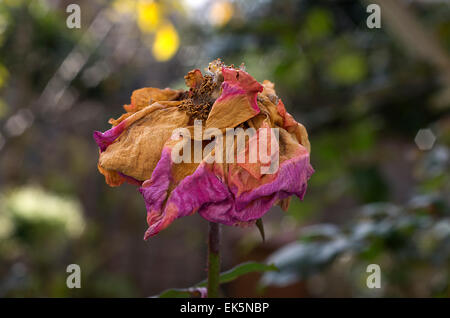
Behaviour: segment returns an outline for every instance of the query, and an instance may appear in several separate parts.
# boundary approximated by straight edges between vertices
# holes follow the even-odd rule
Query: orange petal
[[[291,133],[293,133],[300,144],[301,143],[310,153],[310,144],[307,132],[304,126],[295,120],[292,115],[287,112],[283,103],[280,98],[277,107],[278,112],[283,118],[283,128],[284,128]]]
[[[200,70],[198,69],[196,69],[189,72],[188,73],[184,78],[185,78],[185,82],[188,87],[193,88],[199,88],[202,83],[204,79],[202,74]]]
[[[222,68],[222,73],[224,77],[224,81],[222,85],[222,94],[214,103],[206,121],[206,128],[233,128],[253,117],[260,112],[256,99],[257,93],[262,91],[263,87],[252,77],[247,73],[243,71],[230,68]]]
[[[155,88],[151,87],[146,87],[133,91],[131,98],[131,105],[124,105],[124,109],[128,112],[135,112],[140,110],[143,108],[148,106],[154,102],[161,101],[168,101],[175,100],[181,94],[181,90],[173,90],[168,88],[164,89]]]
[[[100,155],[99,162],[100,166],[105,169],[116,171],[141,181],[150,179],[153,170],[160,158],[162,148],[165,143],[171,136],[174,129],[185,126],[188,122],[189,118],[186,114],[175,107],[163,108],[156,103],[155,104],[136,113],[126,119],[126,127],[119,137],[112,142]],[[127,120],[135,120],[129,124]]]
[[[120,185],[124,183],[125,180],[123,176],[118,173],[117,171],[109,170],[104,168],[98,164],[97,166],[100,173],[104,175],[105,179],[105,181],[109,186],[114,187],[120,186]]]

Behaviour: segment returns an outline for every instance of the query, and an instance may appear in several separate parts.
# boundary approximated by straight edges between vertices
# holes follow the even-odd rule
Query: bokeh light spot
[[[135,13],[136,9],[136,1],[134,0],[115,0],[112,4],[112,8],[117,12],[121,14],[129,14],[133,15]]]
[[[218,26],[223,26],[227,24],[232,17],[234,13],[234,8],[232,4],[228,1],[218,1],[213,4],[209,12],[209,20],[211,24]]]
[[[415,140],[415,142],[418,148],[423,151],[426,150],[431,150],[435,142],[436,138],[431,129],[420,129],[416,135]]]
[[[178,49],[179,45],[179,37],[177,31],[171,23],[166,22],[162,27],[158,28],[156,32],[152,50],[154,56],[156,60],[161,61],[165,61],[169,60],[174,56]]]
[[[151,1],[139,1],[138,6],[138,24],[140,28],[144,32],[152,32],[156,30],[160,23],[161,19],[161,9],[159,4],[155,2]]]

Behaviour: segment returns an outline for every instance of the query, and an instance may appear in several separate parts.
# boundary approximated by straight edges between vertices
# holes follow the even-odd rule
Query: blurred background
[[[256,228],[223,227],[223,271],[247,260],[275,263],[281,270],[264,274],[249,274],[223,286],[224,296],[317,297],[450,297],[450,2],[445,0],[375,0],[371,1],[265,0],[135,0],[96,1],[2,0],[0,4],[0,297],[148,297],[172,287],[189,287],[205,278],[207,222],[197,215],[181,218],[148,242],[142,241],[146,226],[144,201],[134,185],[109,188],[97,169],[98,149],[92,138],[93,130],[108,130],[107,119],[119,117],[133,90],[144,86],[185,88],[183,76],[194,67],[202,69],[218,56],[227,64],[244,65],[258,81],[271,80],[290,113],[308,128],[312,147],[311,160],[315,171],[303,202],[294,199],[287,213],[275,208],[264,217],[266,243],[262,241]],[[81,289],[66,288],[66,267],[73,262],[81,267]],[[382,277],[380,290],[366,288],[367,265],[380,264]],[[81,28],[68,29],[66,7],[73,2],[81,7]],[[381,5],[381,28],[367,28],[368,3]]]

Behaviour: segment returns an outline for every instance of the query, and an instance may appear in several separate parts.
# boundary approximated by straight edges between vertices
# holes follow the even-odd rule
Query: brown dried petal
[[[176,107],[170,107],[166,108],[159,108],[147,114],[135,122],[116,139],[105,151],[100,154],[99,165],[104,169],[117,171],[141,181],[149,179],[155,167],[161,156],[162,147],[171,136],[174,129],[186,126],[189,120],[185,112],[181,111]]]

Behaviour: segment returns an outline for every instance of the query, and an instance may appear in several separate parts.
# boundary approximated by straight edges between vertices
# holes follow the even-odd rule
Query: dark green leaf
[[[168,289],[164,291],[158,295],[153,297],[160,298],[192,298],[205,296],[207,295],[202,295],[202,289],[203,288],[193,287],[192,288],[178,289]],[[203,289],[206,290],[204,287]]]
[[[263,242],[265,242],[265,234],[263,222],[261,218],[256,221],[256,225],[259,231],[262,238]]]
[[[258,272],[263,272],[278,271],[278,269],[275,265],[271,264],[269,265],[261,263],[255,262],[247,262],[238,265],[232,269],[228,271],[224,272],[220,274],[220,282],[221,284],[229,282],[234,280],[239,277],[249,273]],[[205,281],[200,282],[197,286],[206,286],[207,282]]]
[[[269,265],[261,263],[255,262],[247,262],[238,265],[232,269],[228,271],[224,272],[220,274],[220,284],[226,283],[234,280],[239,277],[249,273],[258,272],[263,272],[276,271],[278,270],[276,266],[272,264]],[[201,296],[201,288],[207,287],[207,282],[208,281],[204,280],[193,287],[184,289],[169,289],[164,291],[160,294],[153,297],[160,298],[188,298],[197,297]]]

